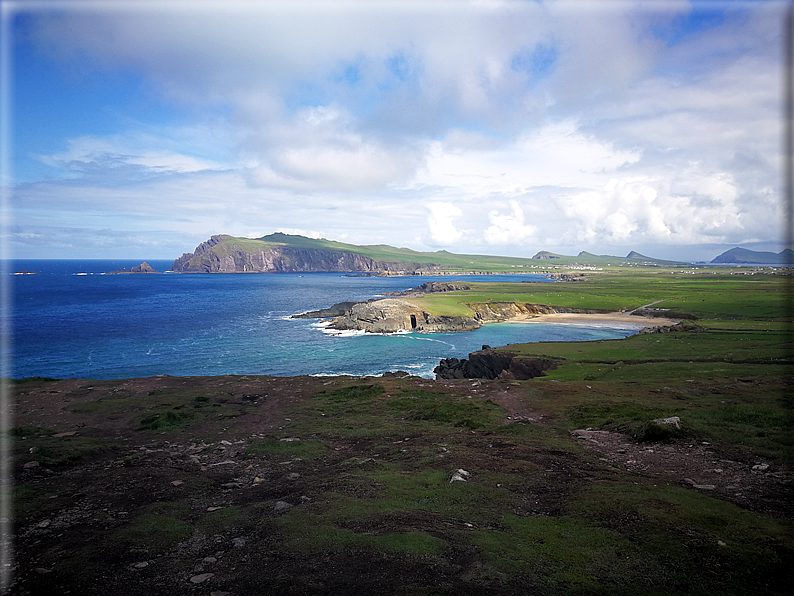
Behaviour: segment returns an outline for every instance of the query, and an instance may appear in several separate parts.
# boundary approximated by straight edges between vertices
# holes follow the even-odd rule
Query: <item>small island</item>
[[[139,265],[131,268],[132,269],[126,270],[122,269],[109,272],[109,274],[147,274],[158,273],[148,263],[144,262]]]

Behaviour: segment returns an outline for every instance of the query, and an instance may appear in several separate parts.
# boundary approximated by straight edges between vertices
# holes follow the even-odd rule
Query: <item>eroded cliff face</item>
[[[436,332],[444,332],[467,331],[479,328],[481,324],[476,319],[467,317],[438,316],[429,314],[416,304],[406,300],[388,298],[364,303],[357,303],[342,316],[336,318],[329,324],[329,328],[340,330],[362,330],[373,333],[392,333],[400,331]]]
[[[392,333],[402,331],[433,332],[454,332],[475,330],[485,323],[501,322],[524,316],[531,316],[561,312],[572,312],[572,309],[557,309],[545,305],[525,303],[501,302],[474,303],[468,304],[472,311],[472,316],[442,316],[430,314],[409,299],[387,298],[345,306],[344,314],[339,315],[335,307],[295,316],[304,318],[313,317],[335,317],[328,328],[340,330],[362,330],[374,333]]]
[[[185,253],[172,264],[172,271],[194,273],[231,273],[250,272],[273,273],[308,272],[357,272],[372,273],[413,274],[422,267],[417,263],[397,263],[377,261],[363,255],[339,250],[298,248],[283,246],[257,247],[251,244],[236,242],[231,236],[215,235],[207,241],[200,244],[193,253]]]
[[[484,323],[504,321],[521,316],[529,316],[545,314],[553,314],[559,311],[552,307],[540,304],[509,302],[486,302],[484,303],[469,303],[467,304],[472,310],[476,319]]]

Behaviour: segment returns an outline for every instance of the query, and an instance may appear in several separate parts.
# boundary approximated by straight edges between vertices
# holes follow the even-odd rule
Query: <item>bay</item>
[[[338,302],[367,300],[387,292],[409,289],[428,281],[498,281],[555,283],[540,275],[382,277],[348,277],[338,273],[287,274],[183,274],[107,275],[103,273],[140,264],[141,260],[36,261],[7,262],[5,272],[38,271],[36,275],[9,275],[10,300],[5,311],[11,351],[4,375],[16,378],[39,376],[58,378],[118,379],[168,374],[176,376],[242,374],[287,376],[304,375],[378,375],[392,369],[432,378],[432,370],[442,358],[463,357],[487,344],[494,346],[539,341],[571,341],[621,338],[634,333],[636,329],[554,324],[489,324],[473,332],[457,333],[375,335],[359,333],[330,334],[314,319],[290,319],[293,314],[326,307]],[[147,261],[158,271],[166,271],[173,261]]]

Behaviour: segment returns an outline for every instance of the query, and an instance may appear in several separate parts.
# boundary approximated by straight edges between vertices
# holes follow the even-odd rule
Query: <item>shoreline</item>
[[[601,327],[609,327],[615,324],[626,325],[640,329],[651,327],[664,327],[673,326],[681,321],[677,319],[656,317],[648,317],[633,315],[623,312],[614,312],[610,313],[560,313],[533,315],[523,315],[512,318],[505,322],[516,323],[546,323],[587,325]]]

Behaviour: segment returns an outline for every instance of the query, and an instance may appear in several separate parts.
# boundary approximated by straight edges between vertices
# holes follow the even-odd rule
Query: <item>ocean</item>
[[[430,379],[441,358],[463,357],[487,344],[494,346],[525,342],[611,339],[629,336],[637,329],[539,323],[527,324],[489,324],[473,332],[457,333],[373,335],[355,332],[332,334],[313,319],[290,319],[290,315],[326,307],[341,301],[363,301],[388,292],[405,290],[429,281],[530,281],[556,283],[540,275],[409,277],[348,277],[338,273],[277,274],[177,274],[107,275],[103,273],[139,265],[141,260],[91,260],[31,261],[19,260],[7,265],[6,271],[38,271],[35,275],[7,275],[11,297],[3,316],[10,317],[10,353],[5,374],[13,378],[36,376],[59,378],[117,379],[163,375],[183,376],[240,374],[285,376],[308,375],[379,375],[386,371],[402,370]],[[173,261],[146,261],[158,271],[167,271]]]

